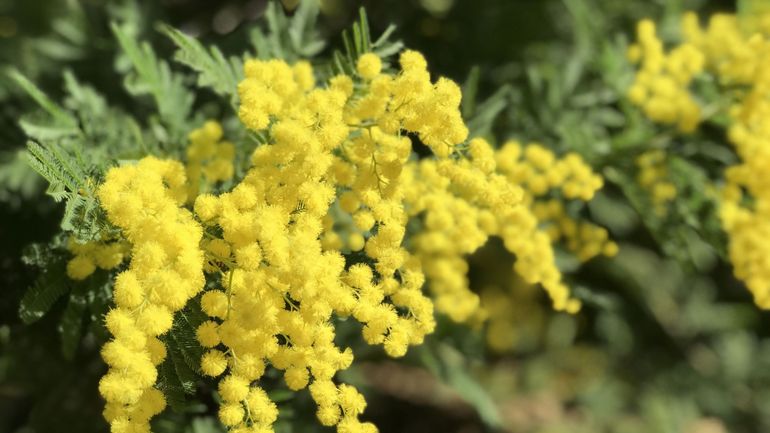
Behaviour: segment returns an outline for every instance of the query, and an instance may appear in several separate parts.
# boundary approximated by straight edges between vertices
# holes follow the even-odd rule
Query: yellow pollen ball
[[[380,73],[382,66],[382,61],[375,53],[366,53],[359,58],[356,66],[358,74],[363,78],[369,80],[373,79]]]
[[[221,375],[227,367],[227,360],[225,356],[221,351],[215,350],[211,350],[204,354],[201,359],[201,369],[204,374],[214,377]]]

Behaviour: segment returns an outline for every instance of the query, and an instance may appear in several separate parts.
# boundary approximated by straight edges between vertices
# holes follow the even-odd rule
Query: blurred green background
[[[577,317],[551,312],[545,297],[518,286],[509,268],[513,258],[492,242],[471,258],[471,282],[478,291],[491,284],[509,293],[515,306],[509,319],[518,333],[505,352],[486,348],[483,329],[478,333],[444,321],[425,346],[413,349],[404,361],[387,360],[377,351],[363,351],[358,364],[343,376],[364,389],[370,404],[364,417],[375,422],[382,432],[614,432],[709,433],[770,431],[770,344],[767,315],[758,310],[724,258],[724,240],[704,185],[718,185],[720,167],[734,159],[719,129],[688,138],[673,136],[644,121],[622,98],[634,72],[623,57],[637,20],[647,16],[659,23],[664,38],[673,38],[680,13],[696,9],[703,18],[716,11],[735,11],[734,1],[636,0],[443,0],[365,1],[329,0],[323,4],[320,30],[328,45],[322,56],[341,46],[340,32],[357,18],[359,6],[366,6],[374,36],[392,23],[398,26],[395,38],[424,53],[433,72],[466,84],[464,111],[484,114],[477,132],[501,141],[508,138],[539,141],[558,152],[577,151],[607,178],[605,190],[581,213],[608,228],[622,248],[616,259],[597,259],[581,267],[565,255],[559,259],[568,281],[587,305]],[[98,356],[98,338],[88,333],[71,361],[61,357],[57,324],[62,305],[36,324],[23,327],[17,317],[18,302],[38,271],[20,262],[24,245],[48,241],[57,230],[62,209],[43,195],[43,183],[18,156],[26,140],[16,122],[35,105],[4,73],[13,66],[57,100],[62,96],[62,71],[68,70],[103,94],[109,103],[134,114],[144,109],[126,94],[114,70],[116,43],[108,27],[111,20],[137,22],[158,53],[169,58],[174,46],[153,27],[163,21],[235,55],[244,52],[254,26],[261,26],[267,1],[192,1],[0,0],[0,317],[0,432],[105,432],[96,384],[104,369]],[[670,171],[683,196],[666,217],[653,216],[645,196],[633,180],[633,159],[653,143],[671,152]],[[157,432],[218,432],[209,387],[199,389],[201,403],[185,412],[166,414],[157,421]],[[280,431],[318,431],[307,397],[288,398],[281,403]]]

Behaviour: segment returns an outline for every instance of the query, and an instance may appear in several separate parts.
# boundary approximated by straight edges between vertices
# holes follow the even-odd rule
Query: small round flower
[[[243,406],[239,403],[226,403],[221,406],[218,413],[220,421],[226,426],[234,426],[240,424],[243,420],[245,413]]]
[[[371,230],[375,223],[375,219],[371,212],[362,210],[363,211],[356,212],[353,216],[353,220],[355,225],[358,229],[363,231],[367,231]]]
[[[227,402],[237,402],[245,400],[249,392],[249,386],[250,384],[248,380],[242,377],[234,375],[229,375],[219,382],[218,391],[223,400]]]
[[[284,377],[286,381],[288,388],[294,390],[299,390],[303,388],[307,385],[309,378],[309,373],[306,367],[289,367],[285,372]]]
[[[109,311],[105,317],[105,324],[108,330],[113,336],[120,337],[131,332],[136,330],[136,325],[128,310],[119,307]]]
[[[134,404],[141,396],[142,390],[133,384],[131,379],[123,375],[115,373],[109,373],[102,377],[99,383],[99,393],[109,402],[113,402],[123,404]]]
[[[123,247],[120,243],[115,242],[115,243],[99,245],[94,254],[97,266],[103,269],[111,269],[116,267],[121,264],[124,258]]]
[[[164,306],[151,304],[145,307],[139,314],[137,318],[137,323],[138,327],[151,336],[157,336],[165,333],[172,327],[173,321],[173,314]]]
[[[112,367],[121,368],[127,367],[136,357],[135,352],[129,347],[119,340],[113,340],[104,344],[101,350],[101,355],[106,364]]]
[[[253,243],[246,246],[239,248],[235,251],[236,262],[242,267],[246,269],[256,269],[261,265],[262,259],[262,251],[257,243]]]
[[[262,359],[254,355],[248,353],[239,356],[237,362],[232,367],[234,373],[247,379],[252,380],[257,380],[264,374],[265,368],[265,364]]]
[[[604,247],[602,253],[607,257],[613,257],[618,254],[619,249],[618,244],[614,242],[609,242],[604,245]]]
[[[210,194],[202,194],[197,197],[195,201],[194,208],[195,213],[202,221],[208,221],[214,218],[219,213],[219,202],[217,198]]]
[[[363,236],[359,233],[352,233],[348,239],[348,244],[349,248],[353,251],[359,251],[363,249],[365,245],[365,240]]]
[[[201,370],[206,375],[214,377],[221,375],[227,367],[228,363],[224,353],[218,350],[211,350],[204,354],[201,359]]]
[[[220,343],[220,338],[218,332],[218,324],[213,321],[206,321],[199,326],[196,331],[196,337],[202,346],[208,348],[212,348]]]
[[[149,353],[150,359],[154,365],[158,365],[162,363],[165,359],[167,355],[167,351],[165,346],[163,342],[157,338],[153,337],[147,339],[147,349]]]
[[[225,241],[221,239],[216,239],[209,241],[205,248],[214,255],[218,258],[226,259],[230,256],[231,250],[230,245]]]
[[[254,386],[249,392],[245,402],[253,419],[257,422],[265,424],[272,424],[278,417],[278,409],[274,402],[271,401],[266,392],[262,389]]]
[[[227,295],[223,291],[217,290],[212,290],[205,292],[201,299],[201,307],[206,314],[212,317],[224,319],[227,315],[228,303]]]
[[[325,426],[333,426],[337,424],[340,418],[340,408],[336,405],[329,405],[327,406],[319,406],[317,412],[317,417],[320,423]]]
[[[67,263],[67,267],[66,269],[68,277],[74,280],[83,280],[92,274],[96,268],[94,261],[90,257],[83,255],[77,255]]]
[[[140,305],[144,298],[143,290],[134,272],[128,270],[116,275],[113,293],[114,300],[117,306],[125,308],[134,308]]]
[[[382,68],[382,62],[379,56],[373,53],[366,53],[359,58],[356,65],[358,74],[365,79],[370,80],[376,77],[380,72]]]

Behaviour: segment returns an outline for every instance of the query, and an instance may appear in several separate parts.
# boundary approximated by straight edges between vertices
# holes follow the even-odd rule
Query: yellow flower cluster
[[[125,258],[128,251],[128,247],[125,243],[120,241],[108,242],[94,242],[80,243],[73,237],[69,237],[67,244],[67,249],[73,254],[73,258],[68,261],[66,270],[68,277],[74,280],[83,280],[89,276],[95,271],[97,267],[106,270],[112,269],[120,265]]]
[[[662,41],[657,38],[654,23],[649,20],[643,20],[638,23],[637,32],[638,43],[629,47],[628,56],[631,61],[640,64],[635,80],[628,92],[629,99],[635,104],[641,107],[645,114],[651,119],[658,122],[676,125],[681,132],[693,132],[701,119],[701,109],[687,90],[693,78],[704,69],[704,57],[694,44],[684,43],[668,53],[665,52]]]
[[[447,157],[468,134],[459,114],[460,88],[444,78],[432,84],[422,55],[408,50],[400,56],[401,73],[395,76],[380,74],[381,61],[373,55],[362,56],[358,64],[359,77],[336,76],[324,88],[316,87],[311,66],[304,61],[291,66],[280,60],[245,62],[245,79],[239,86],[241,120],[248,127],[271,138],[268,144],[256,148],[247,176],[230,192],[219,196],[201,195],[194,204],[198,218],[223,235],[204,244],[212,267],[220,270],[222,290],[206,291],[201,301],[203,309],[212,319],[197,330],[200,343],[212,349],[204,355],[201,367],[204,373],[215,377],[227,372],[220,382],[220,420],[234,431],[269,429],[278,413],[256,381],[262,376],[266,362],[283,371],[288,388],[297,390],[308,387],[318,407],[317,416],[321,423],[345,432],[375,432],[374,425],[357,420],[366,404],[361,394],[349,385],[337,385],[331,380],[337,371],[348,367],[354,358],[350,349],[340,350],[334,343],[333,315],[354,318],[363,324],[363,338],[371,344],[381,344],[390,356],[403,356],[410,344],[418,344],[435,327],[432,302],[420,292],[425,279],[418,260],[402,247],[408,217],[403,208],[404,183],[400,177],[411,153],[411,142],[401,131],[412,131],[437,153]],[[362,251],[365,261],[347,266],[341,251]]]
[[[268,365],[282,372],[288,389],[310,389],[320,423],[346,433],[373,433],[377,428],[358,419],[367,404],[355,387],[333,382],[335,374],[353,362],[352,350],[335,345],[335,318],[352,318],[362,324],[362,338],[394,357],[404,356],[410,345],[418,345],[435,329],[434,308],[458,322],[485,319],[479,296],[469,288],[467,257],[496,235],[516,257],[514,268],[530,285],[540,284],[550,296],[555,309],[576,312],[581,302],[571,297],[556,266],[552,242],[562,239],[584,260],[613,249],[605,230],[570,219],[562,207],[545,213],[532,209],[539,199],[557,193],[569,200],[588,201],[603,182],[576,154],[558,159],[542,146],[509,143],[497,153],[484,139],[467,140],[468,131],[460,115],[461,89],[444,77],[432,82],[423,56],[407,50],[399,58],[400,72],[382,73],[382,60],[372,53],[360,56],[354,76],[339,75],[318,86],[310,63],[249,60],[244,65],[245,77],[239,86],[239,116],[244,125],[267,142],[253,150],[250,169],[230,191],[219,195],[199,193],[199,180],[220,181],[233,177],[233,145],[222,141],[222,128],[214,121],[191,133],[187,170],[179,163],[147,157],[137,164],[111,169],[97,194],[111,222],[120,228],[130,248],[130,267],[115,278],[115,308],[107,316],[107,326],[114,337],[102,350],[110,369],[99,387],[108,404],[105,413],[115,432],[146,432],[148,419],[162,409],[166,402],[155,388],[156,366],[165,356],[165,348],[157,337],[170,329],[174,314],[206,286],[206,272],[210,283],[200,299],[201,309],[210,318],[196,329],[197,340],[206,350],[199,363],[202,374],[218,378],[219,420],[234,433],[271,432],[279,410],[259,384]],[[411,134],[433,151],[433,157],[419,160],[413,157]],[[194,201],[194,215],[182,206]],[[422,293],[426,285],[434,299]]]
[[[722,224],[729,237],[729,254],[734,267],[735,275],[744,281],[754,296],[755,301],[761,308],[770,309],[770,232],[770,178],[768,169],[770,162],[770,136],[766,136],[763,148],[755,152],[750,158],[739,165],[728,168],[726,172],[726,185],[723,191],[720,213]],[[761,122],[768,123],[765,117]]]
[[[756,302],[762,308],[770,308],[770,234],[770,134],[770,100],[768,96],[770,88],[770,9],[753,1],[757,8],[754,12],[740,17],[733,14],[718,13],[711,16],[706,27],[701,27],[694,12],[683,16],[682,29],[685,42],[672,51],[695,50],[700,54],[690,57],[703,59],[696,63],[705,65],[706,70],[714,75],[717,83],[730,87],[733,103],[726,113],[731,121],[727,134],[742,162],[725,170],[726,184],[722,192],[720,218],[729,240],[729,253],[736,276],[742,279],[753,294]],[[640,23],[640,40],[643,32],[648,40],[650,24]],[[676,191],[664,186],[663,196],[672,196]],[[660,173],[649,173],[648,178],[657,177]]]
[[[267,363],[282,371],[289,389],[308,388],[317,405],[319,422],[346,432],[374,431],[373,425],[357,421],[366,403],[353,387],[332,383],[334,374],[352,363],[353,353],[335,346],[332,317],[352,317],[363,324],[363,339],[370,344],[381,344],[390,356],[404,356],[409,345],[419,344],[434,328],[433,307],[460,322],[484,317],[478,297],[468,286],[466,255],[474,252],[495,234],[517,255],[516,270],[530,282],[543,284],[557,309],[576,312],[581,303],[571,297],[556,266],[549,236],[538,228],[538,220],[522,202],[520,173],[510,173],[516,160],[502,163],[509,170],[498,171],[499,157],[486,141],[476,138],[463,147],[468,133],[458,110],[461,97],[459,86],[443,77],[432,83],[423,56],[408,50],[399,57],[400,73],[382,74],[382,61],[371,53],[359,58],[356,76],[333,76],[324,87],[316,86],[311,66],[303,61],[292,66],[278,60],[246,62],[244,80],[239,87],[241,121],[269,141],[254,151],[251,168],[232,191],[218,196],[200,195],[195,203],[195,214],[218,236],[204,242],[211,272],[219,272],[221,289],[207,291],[201,300],[203,309],[212,319],[197,330],[200,343],[211,350],[201,359],[203,373],[220,377],[221,421],[233,430],[269,429],[277,413],[258,384]],[[589,199],[603,182],[575,156],[539,168],[554,173],[541,175],[570,198]],[[406,132],[413,133],[432,150],[435,157],[412,161],[412,142]],[[406,240],[408,221],[419,221],[420,229]],[[433,302],[421,292],[427,281]],[[346,265],[343,253],[354,259]]]
[[[569,292],[556,265],[552,243],[563,236],[569,239],[569,245],[584,261],[601,253],[612,255],[618,246],[608,240],[607,230],[585,223],[579,225],[564,213],[548,215],[538,211],[534,198],[545,195],[552,190],[560,190],[565,198],[589,200],[604,182],[576,155],[570,155],[558,161],[545,147],[533,144],[522,150],[518,143],[511,141],[496,152],[483,139],[472,139],[468,146],[467,157],[456,160],[424,160],[412,167],[408,181],[412,186],[406,201],[407,209],[411,216],[422,216],[423,226],[413,237],[410,245],[422,262],[437,309],[459,322],[482,320],[486,314],[480,304],[478,295],[470,289],[466,274],[469,266],[464,258],[486,243],[490,236],[499,236],[509,251],[516,255],[515,270],[528,284],[540,284],[551,297],[555,309],[576,312],[580,307],[579,301],[570,297]],[[553,224],[547,232],[543,227],[552,221],[561,222],[562,228],[555,231]]]
[[[707,29],[695,34],[721,82],[746,87],[729,111],[732,122],[728,131],[728,136],[742,162],[725,170],[726,185],[723,190],[720,217],[729,238],[729,253],[736,276],[744,281],[761,308],[770,309],[770,242],[770,147],[770,100],[767,95],[770,88],[770,28],[766,25],[770,20],[770,10],[752,17],[750,22],[744,22],[732,15],[715,15],[711,20]]]
[[[648,193],[652,202],[654,211],[659,216],[665,216],[668,210],[668,204],[676,198],[677,194],[676,186],[670,181],[669,177],[668,168],[666,164],[666,153],[662,150],[657,149],[644,152],[638,156],[635,162],[638,168],[637,181],[642,188]]]
[[[603,185],[603,178],[592,170],[578,154],[570,153],[559,159],[548,149],[537,143],[532,143],[522,147],[520,143],[512,140],[503,145],[497,155],[498,165],[509,181],[521,186],[524,190],[524,201],[552,243],[563,242],[567,249],[575,254],[582,263],[600,255],[611,257],[617,253],[618,247],[609,237],[607,230],[589,222],[577,220],[569,215],[565,207],[565,201],[589,202]],[[525,273],[519,272],[531,284],[537,282],[527,278]]]
[[[504,144],[496,158],[501,169],[511,181],[522,186],[528,192],[525,202],[530,203],[535,197],[542,197],[554,190],[559,191],[564,198],[568,200],[578,199],[582,201],[590,201],[594,195],[603,185],[603,180],[601,176],[593,172],[590,166],[585,163],[580,156],[574,153],[570,153],[559,159],[548,149],[537,143],[529,144],[523,147],[517,141],[509,141]]]
[[[484,140],[475,139],[470,142],[471,158],[455,160],[437,160],[427,159],[409,166],[405,180],[410,186],[404,201],[411,217],[421,217],[422,227],[410,240],[411,248],[422,264],[437,310],[448,315],[453,321],[464,322],[472,318],[477,319],[482,312],[477,294],[471,290],[467,277],[468,266],[465,256],[472,253],[485,244],[490,236],[504,232],[510,234],[510,242],[519,244],[528,227],[525,208],[520,205],[522,193],[520,189],[512,185],[501,175],[495,173],[494,151]],[[562,309],[569,295],[566,291],[555,294],[554,302]],[[533,274],[539,274],[538,270],[533,270]]]
[[[110,222],[120,228],[131,249],[131,258],[129,268],[116,276],[114,288],[115,307],[105,317],[106,326],[113,338],[102,347],[102,357],[110,368],[99,384],[99,391],[108,403],[104,412],[113,433],[133,433],[150,432],[149,419],[164,409],[166,403],[163,393],[154,387],[157,377],[156,367],[166,356],[165,345],[157,338],[171,329],[174,312],[184,307],[188,300],[201,290],[205,282],[202,270],[203,256],[199,248],[202,230],[189,211],[181,207],[185,201],[187,189],[183,166],[178,162],[146,157],[136,164],[113,168],[107,173],[105,181],[98,189],[97,194]]]
[[[200,128],[192,131],[188,136],[190,143],[187,149],[187,155],[186,173],[189,184],[188,191],[188,200],[193,201],[200,191],[202,182],[205,190],[208,184],[232,179],[234,172],[233,159],[235,155],[235,149],[233,143],[222,141],[223,133],[221,125],[215,121],[208,121]]]
[[[522,204],[517,211],[525,224],[513,225],[502,220],[499,225],[518,236],[503,237],[507,249],[516,255],[514,269],[517,274],[503,285],[486,286],[481,292],[481,306],[486,322],[486,338],[490,349],[500,352],[513,349],[528,336],[538,333],[543,320],[533,289],[540,283],[551,295],[557,310],[575,311],[579,306],[576,300],[570,300],[563,304],[557,301],[567,288],[560,282],[561,274],[555,264],[551,244],[561,243],[583,263],[599,255],[613,257],[618,251],[618,245],[610,240],[607,230],[589,222],[573,218],[566,210],[567,201],[588,202],[603,185],[603,179],[597,174],[576,154],[570,153],[558,159],[552,151],[535,142],[524,146],[515,141],[507,141],[495,155],[497,172],[502,174],[509,184],[520,186],[523,195]]]

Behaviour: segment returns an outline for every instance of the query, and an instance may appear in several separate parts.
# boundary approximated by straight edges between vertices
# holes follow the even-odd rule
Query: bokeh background
[[[623,97],[634,72],[623,56],[638,20],[647,16],[660,23],[663,37],[673,37],[680,13],[695,9],[703,18],[716,11],[734,11],[737,5],[729,0],[478,0],[326,0],[322,6],[321,35],[329,43],[322,56],[341,46],[340,32],[357,19],[359,6],[366,6],[374,36],[396,23],[395,38],[424,53],[432,71],[473,88],[468,98],[491,115],[481,132],[500,141],[509,138],[537,141],[560,153],[577,151],[608,180],[602,193],[582,212],[607,228],[622,248],[615,259],[598,258],[580,267],[565,254],[559,263],[586,306],[576,317],[552,312],[543,294],[519,281],[510,269],[514,259],[493,241],[471,258],[471,283],[492,307],[490,324],[475,331],[443,321],[425,346],[413,349],[403,362],[388,360],[375,350],[357,356],[361,362],[343,375],[365,391],[369,405],[365,416],[386,432],[514,432],[713,433],[770,431],[770,319],[756,308],[724,258],[724,242],[707,193],[708,170],[697,170],[683,159],[672,161],[674,182],[691,197],[664,218],[653,214],[632,177],[633,161],[654,140],[669,140],[676,153],[704,167],[730,161],[720,131],[707,131],[699,143],[677,141],[644,122]],[[151,1],[0,0],[0,291],[0,432],[105,432],[96,383],[103,371],[95,336],[88,334],[71,360],[61,357],[57,310],[32,326],[22,326],[17,316],[18,302],[37,271],[21,263],[21,251],[28,242],[46,241],[57,231],[62,209],[43,195],[44,184],[19,156],[26,140],[16,121],[35,105],[4,73],[13,66],[57,100],[62,94],[62,71],[68,70],[104,94],[109,102],[130,112],[142,110],[119,85],[115,62],[116,43],[109,29],[110,20],[141,22],[141,37],[169,58],[174,46],[153,27],[163,21],[235,55],[244,52],[255,26],[262,26],[266,0],[236,1],[178,0]],[[201,388],[199,405],[158,419],[157,432],[219,433],[209,389]],[[309,399],[285,397],[279,431],[322,431],[314,422]]]

